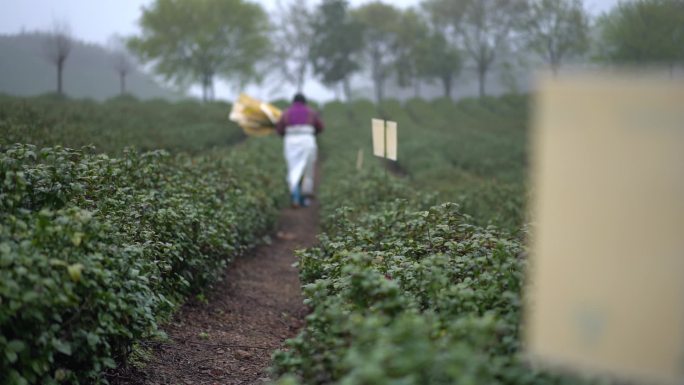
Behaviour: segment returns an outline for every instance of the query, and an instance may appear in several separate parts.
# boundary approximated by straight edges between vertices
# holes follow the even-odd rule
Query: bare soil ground
[[[318,207],[316,201],[311,207],[303,209],[283,209],[277,231],[271,244],[258,247],[250,255],[238,259],[228,268],[222,281],[213,288],[206,304],[193,300],[184,305],[164,329],[170,340],[163,343],[149,343],[155,354],[142,371],[120,372],[111,379],[118,384],[174,385],[215,384],[261,384],[269,380],[268,369],[272,352],[281,347],[285,339],[294,337],[302,325],[306,310],[302,302],[298,272],[292,265],[296,261],[294,250],[314,245],[318,227]]]

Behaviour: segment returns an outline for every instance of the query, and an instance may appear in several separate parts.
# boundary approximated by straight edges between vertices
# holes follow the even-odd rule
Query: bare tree
[[[514,38],[514,32],[521,27],[520,22],[526,10],[526,0],[464,0],[460,1],[446,0],[426,0],[423,4],[431,15],[433,20],[441,30],[450,35],[453,42],[462,47],[465,52],[475,64],[478,77],[480,98],[485,95],[486,81],[487,75],[497,59],[497,54],[505,50]]]
[[[54,21],[53,24],[52,29],[47,36],[44,44],[46,59],[56,66],[57,72],[57,92],[59,95],[63,95],[63,71],[65,62],[71,52],[73,41],[71,33],[71,29],[68,23],[64,21]]]
[[[555,75],[558,71],[564,58],[569,55],[584,53],[589,47],[589,14],[584,8],[581,0],[533,0],[530,4],[526,27],[528,45],[546,61]]]
[[[401,10],[392,5],[376,1],[365,4],[353,10],[352,15],[362,27],[364,44],[363,50],[370,66],[371,77],[374,83],[376,102],[381,102],[384,98],[384,86],[387,80],[396,68],[398,31],[401,30]]]
[[[109,39],[109,46],[112,53],[112,66],[119,77],[120,85],[120,94],[123,95],[126,93],[126,77],[134,70],[135,66],[132,57],[126,47],[126,42],[122,37],[115,35]]]
[[[313,74],[325,85],[334,90],[337,99],[339,99],[339,92],[343,91],[347,100],[351,100],[352,96],[351,81],[351,76],[361,69],[360,58],[363,47],[363,32],[360,23],[353,19],[349,11],[349,4],[347,0],[323,0],[317,7],[313,17],[313,28],[314,34],[310,50],[310,58]]]
[[[310,61],[310,48],[312,44],[314,31],[312,22],[313,12],[309,5],[307,0],[293,0],[285,6],[280,0],[277,4],[276,27],[274,37],[275,54],[279,61],[277,66],[280,70],[284,80],[295,85],[298,91],[302,91],[305,83]]]

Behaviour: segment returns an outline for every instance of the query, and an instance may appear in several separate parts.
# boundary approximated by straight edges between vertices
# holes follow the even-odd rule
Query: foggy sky
[[[88,42],[106,44],[109,38],[116,34],[128,36],[138,33],[137,21],[142,7],[150,4],[154,0],[0,0],[0,34],[15,34],[22,31],[30,32],[38,30],[49,30],[54,21],[63,21],[68,23],[75,38]],[[585,4],[592,13],[598,14],[609,9],[619,0],[585,0]],[[331,93],[319,84],[309,80],[305,90],[309,94],[316,99],[328,99],[332,97]],[[230,98],[234,93],[223,85],[219,85],[216,90],[218,98]],[[418,0],[390,0],[386,1],[398,6],[405,7],[418,4]],[[257,2],[269,10],[274,10],[277,0],[262,0]],[[357,5],[369,2],[369,0],[351,0],[352,5]],[[258,89],[253,89],[256,94],[260,93]]]
[[[27,31],[44,30],[49,29],[54,20],[65,21],[70,23],[74,35],[80,39],[89,42],[106,43],[107,39],[114,34],[128,35],[137,33],[137,20],[140,14],[141,7],[151,4],[153,0],[5,0],[0,0],[0,7],[4,10],[0,15],[0,34],[11,34],[20,32],[22,28]],[[404,7],[417,4],[418,0],[391,0],[393,4]],[[277,0],[255,1],[270,10],[274,9]],[[365,3],[369,0],[350,0],[353,5]],[[313,4],[317,1],[309,1]]]

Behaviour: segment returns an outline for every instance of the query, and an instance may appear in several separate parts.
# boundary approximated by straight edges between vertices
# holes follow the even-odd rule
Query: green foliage
[[[431,102],[411,100],[402,108],[398,105],[384,107],[388,114],[400,122],[400,162],[418,187],[424,190],[438,192],[442,199],[459,203],[463,211],[473,217],[473,221],[480,225],[493,224],[502,229],[515,233],[519,231],[525,219],[527,153],[528,137],[527,133],[528,117],[527,96],[508,96],[500,98],[486,98],[479,100],[463,100],[455,104],[447,99]]]
[[[333,85],[341,82],[345,87],[346,97],[350,98],[349,79],[352,74],[360,69],[358,54],[362,45],[362,32],[359,24],[348,15],[348,2],[344,0],[324,0],[319,5],[312,22],[314,34],[309,54],[314,73],[325,85]]]
[[[224,77],[230,80],[236,80],[240,84],[257,77],[255,62],[264,58],[267,53],[269,43],[265,27],[268,23],[267,17],[260,5],[242,0],[199,0],[195,1],[175,0],[157,0],[148,8],[144,8],[140,23],[142,35],[131,39],[129,46],[144,61],[153,62],[155,71],[167,79],[182,84],[189,80],[194,83],[199,83],[203,86],[205,100],[212,97],[214,75]]]
[[[224,147],[243,138],[240,130],[225,119],[229,105],[155,101],[141,102],[126,96],[101,103],[46,97],[26,99],[0,98],[0,331],[0,384],[103,383],[103,372],[127,360],[135,341],[156,335],[157,327],[186,296],[199,293],[216,280],[227,263],[260,241],[261,235],[271,228],[284,192],[280,144],[276,138],[245,142],[228,152]],[[62,146],[79,147],[91,143],[98,145],[98,152],[91,146],[76,151]],[[143,151],[163,146],[176,154],[163,150]],[[137,150],[124,147],[136,143]]]
[[[297,252],[306,305],[311,308],[304,329],[273,356],[273,372],[280,384],[582,384],[586,379],[549,374],[527,365],[521,355],[521,309],[526,261],[520,237],[513,237],[491,226],[483,227],[455,203],[434,204],[438,200],[454,198],[455,190],[467,196],[464,208],[481,216],[479,222],[513,223],[510,229],[518,229],[522,214],[523,186],[527,97],[505,97],[463,101],[457,104],[447,99],[432,102],[416,99],[404,104],[389,99],[378,106],[366,101],[327,104],[322,111],[330,127],[320,141],[325,160],[320,194],[323,210],[323,229],[318,246]],[[359,148],[369,154],[368,124],[379,111],[381,116],[399,121],[400,167],[409,173],[410,178],[398,178],[384,171],[384,163],[371,158],[359,169],[355,167]],[[508,205],[495,220],[489,203],[498,208]],[[422,193],[444,187],[439,196]]]
[[[530,48],[542,57],[556,74],[563,60],[568,56],[585,52],[588,48],[589,42],[589,14],[584,8],[581,0],[536,0],[529,3],[529,11],[524,24],[524,28]]]
[[[581,379],[568,377],[560,378],[529,368],[520,357],[520,325],[521,293],[526,260],[520,257],[523,248],[519,242],[492,229],[474,226],[455,204],[430,205],[433,198],[419,195],[402,181],[373,171],[368,171],[346,179],[337,179],[323,187],[322,195],[325,200],[334,199],[337,209],[326,217],[319,246],[299,252],[299,265],[306,303],[312,310],[305,327],[297,337],[288,341],[286,349],[273,355],[275,375],[285,375],[280,384],[488,384],[492,383],[531,384],[583,383]],[[409,199],[392,199],[397,196]]]
[[[271,65],[275,70],[280,72],[284,81],[288,82],[295,86],[297,91],[301,92],[307,78],[310,61],[310,53],[318,32],[314,26],[313,13],[306,0],[294,0],[285,6],[279,2],[273,23],[274,27],[272,39],[275,43],[273,49],[273,55],[274,59]]]
[[[397,53],[396,64],[397,81],[399,86],[406,87],[414,85],[414,82],[418,81],[421,62],[424,58],[422,54],[430,52],[421,52],[421,48],[425,47],[424,41],[427,37],[429,33],[429,26],[417,11],[413,9],[409,9],[403,12],[399,21],[401,27],[398,31],[396,46]]]
[[[128,150],[117,158],[58,147],[38,148],[29,144],[4,147],[0,153],[0,301],[0,350],[6,353],[0,357],[0,372],[8,374],[2,384],[33,383],[80,383],[100,380],[102,372],[125,359],[135,341],[155,333],[158,321],[170,312],[179,300],[216,280],[226,264],[259,241],[259,236],[272,227],[280,196],[272,191],[285,191],[273,175],[283,171],[272,167],[279,152],[274,150],[275,142],[269,141],[250,144],[229,154],[219,152],[195,158],[158,151],[140,154]]]
[[[354,9],[352,15],[363,28],[363,49],[367,58],[370,68],[371,77],[375,87],[376,101],[382,101],[384,97],[384,84],[394,69],[396,58],[396,49],[399,37],[398,32],[402,29],[401,20],[402,14],[400,10],[389,4],[377,0]]]
[[[112,154],[119,153],[125,146],[133,146],[142,151],[163,148],[172,151],[181,151],[196,153],[215,147],[224,147],[244,139],[241,129],[226,118],[231,106],[225,103],[200,104],[194,101],[187,101],[172,103],[160,99],[140,102],[129,96],[122,96],[101,103],[85,100],[79,101],[47,96],[31,98],[0,97],[0,145],[8,145],[16,143],[31,143],[40,147],[58,145],[75,148],[93,144],[98,151]]]
[[[673,0],[633,0],[619,3],[610,13],[605,15],[599,20],[602,36],[602,55],[604,59],[617,63],[636,64],[657,64],[671,66],[684,62],[684,5],[681,1]]]
[[[460,50],[447,42],[446,38],[442,34],[433,32],[418,43],[416,55],[418,59],[417,65],[418,75],[430,81],[437,78],[442,84],[445,98],[452,98],[451,94],[454,80],[461,72],[463,59]]]
[[[459,102],[414,100],[404,104],[389,99],[379,106],[367,101],[326,104],[322,113],[329,127],[320,140],[325,172],[320,193],[325,221],[320,247],[300,252],[301,276],[312,312],[306,329],[276,361],[278,372],[295,374],[288,381],[356,383],[492,383],[553,383],[556,379],[529,369],[518,358],[519,291],[524,261],[517,257],[522,248],[515,238],[477,223],[494,223],[515,231],[522,220],[526,111],[526,97],[503,97]],[[246,142],[227,154],[219,150],[208,153],[196,128],[180,139],[175,128],[216,115],[217,127],[228,106],[142,102],[122,98],[103,104],[48,99],[34,102],[16,101],[27,109],[5,108],[0,123],[15,139],[3,143],[1,203],[0,244],[9,246],[11,260],[4,257],[0,289],[0,302],[16,304],[0,309],[5,355],[0,370],[12,368],[10,381],[19,382],[19,375],[32,383],[58,381],[99,382],[103,370],[124,360],[135,341],[155,333],[157,323],[185,296],[194,295],[212,281],[230,259],[258,241],[258,234],[270,226],[282,187],[281,152],[275,138]],[[385,164],[370,156],[369,120],[379,115],[400,122],[400,170],[408,171],[409,179],[397,179],[383,169]],[[90,140],[106,129],[116,132],[101,143],[114,157],[56,147],[44,149],[10,143],[40,140],[41,146]],[[138,153],[121,147],[136,141],[176,151],[194,147],[204,156],[170,155],[165,152]],[[437,199],[458,200],[463,206],[435,204]],[[359,148],[366,154],[362,167],[356,168]],[[107,122],[119,114],[137,119]],[[418,190],[439,192],[439,196],[421,194]],[[168,121],[155,118],[172,113]],[[155,132],[167,133],[163,142]],[[40,292],[38,299],[24,293]]]
[[[486,77],[500,53],[505,50],[512,40],[512,32],[517,29],[526,9],[526,0],[465,0],[461,1],[445,0],[424,0],[423,7],[428,11],[435,26],[450,42],[459,44],[456,49],[460,48],[474,62],[478,75],[480,98],[485,96]]]
[[[439,193],[440,200],[459,203],[463,212],[472,216],[474,223],[485,226],[491,224],[513,233],[520,231],[525,219],[527,153],[528,96],[505,96],[500,98],[468,99],[455,103],[448,99],[429,101],[414,99],[404,103],[389,100],[378,106],[364,100],[346,104],[330,103],[323,108],[323,116],[329,126],[325,134],[320,137],[321,154],[326,157],[322,184],[336,183],[358,173],[355,168],[358,151],[365,153],[362,172],[381,168],[384,164],[371,156],[369,125],[371,118],[381,117],[399,122],[399,163],[392,167],[406,173],[412,189]],[[359,195],[368,190],[361,189]]]

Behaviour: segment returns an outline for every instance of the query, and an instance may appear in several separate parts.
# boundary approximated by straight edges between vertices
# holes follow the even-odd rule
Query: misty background
[[[111,0],[94,2],[85,0],[26,0],[22,1],[5,1],[0,19],[0,92],[23,96],[36,95],[54,91],[54,67],[42,54],[44,33],[50,31],[56,22],[67,24],[75,41],[73,49],[64,66],[64,89],[66,94],[73,97],[86,97],[102,100],[118,95],[119,83],[116,71],[112,70],[110,53],[113,39],[140,35],[139,21],[143,8],[152,4],[152,0],[116,1]],[[530,52],[512,50],[499,57],[488,75],[487,93],[493,95],[528,91],[534,70],[544,64]],[[185,96],[202,97],[201,87],[189,84],[179,87],[153,75],[150,67],[136,64],[127,79],[127,92],[142,99],[160,97],[175,100]],[[270,100],[290,97],[296,90],[295,86],[277,78],[271,77],[258,85],[249,85],[245,90],[256,97]],[[452,95],[454,99],[478,94],[476,70],[466,62],[461,72],[455,80]],[[320,101],[327,101],[341,97],[341,91],[324,86],[308,69],[302,89],[310,98]],[[373,98],[373,86],[367,65],[351,77],[351,86],[355,97]],[[584,7],[594,19],[617,4],[617,0],[584,0]],[[231,100],[242,90],[218,78],[215,83],[215,98]],[[413,89],[398,86],[395,77],[386,83],[386,94],[394,98],[405,99],[414,95]],[[273,20],[291,1],[269,0],[256,2],[266,10]],[[421,84],[421,96],[428,98],[442,96],[443,92],[439,83]],[[402,9],[419,6],[418,0],[396,0],[391,4]],[[352,9],[370,2],[363,0],[354,0],[349,2]],[[319,1],[307,1],[311,9],[318,5]]]

